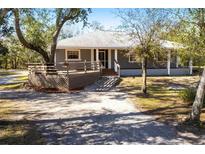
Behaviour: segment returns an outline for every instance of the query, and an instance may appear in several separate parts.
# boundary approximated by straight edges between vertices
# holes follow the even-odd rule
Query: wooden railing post
[[[67,74],[66,73],[67,77],[67,88],[69,91],[69,63],[67,63],[66,68],[66,72]]]
[[[95,69],[95,62],[91,62],[91,67],[94,72]]]
[[[86,61],[85,59],[84,64],[84,68],[85,74],[87,72]]]

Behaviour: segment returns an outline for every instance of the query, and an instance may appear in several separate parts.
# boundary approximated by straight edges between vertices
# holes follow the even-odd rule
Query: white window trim
[[[66,49],[65,52],[65,60],[68,61],[80,61],[81,59],[81,54],[80,49]],[[78,55],[79,55],[78,59],[68,59],[67,55],[67,51],[68,53],[70,51],[78,51]]]
[[[134,60],[136,61],[132,61],[130,60],[131,58],[131,54],[129,54],[129,59],[129,63],[136,63],[138,61]]]
[[[154,55],[154,60],[157,62],[167,62],[167,60],[163,59],[165,60],[159,60],[159,55],[155,56]]]

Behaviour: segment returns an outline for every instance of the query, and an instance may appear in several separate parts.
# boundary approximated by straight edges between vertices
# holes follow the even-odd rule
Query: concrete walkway
[[[47,144],[187,144],[192,143],[186,138],[187,134],[178,135],[174,126],[170,126],[162,123],[156,122],[153,117],[145,115],[139,112],[133,104],[126,99],[127,95],[124,93],[114,91],[110,92],[82,92],[70,94],[62,93],[48,94],[22,90],[23,91],[0,91],[0,99],[7,99],[17,101],[15,108],[17,109],[13,114],[14,120],[27,120],[38,126],[39,130],[43,135],[46,140]],[[24,106],[24,108],[17,107],[19,106]]]

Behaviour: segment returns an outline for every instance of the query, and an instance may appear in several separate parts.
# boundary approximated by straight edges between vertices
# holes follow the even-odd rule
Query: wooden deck
[[[88,62],[78,62],[77,61],[78,65],[74,65],[72,61],[72,65],[68,64],[70,63],[65,63],[65,68],[67,68],[63,71],[60,71],[56,69],[54,65],[53,66],[43,65],[29,65],[29,73],[28,77],[29,81],[29,84],[36,89],[57,89],[61,91],[66,91],[78,89],[83,89],[84,87],[93,83],[100,77],[101,73],[101,68],[99,63],[97,62],[92,63]],[[75,66],[76,67],[75,68],[71,67],[71,66]],[[76,66],[80,66],[81,67],[77,67],[77,69]]]

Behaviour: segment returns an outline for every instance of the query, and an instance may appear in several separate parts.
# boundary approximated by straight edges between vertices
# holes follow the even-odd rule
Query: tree
[[[27,48],[40,54],[43,58],[46,63],[54,63],[54,57],[56,49],[57,44],[57,40],[60,32],[65,23],[68,22],[73,23],[82,22],[86,25],[87,17],[88,13],[90,13],[90,9],[80,9],[76,8],[64,9],[20,9],[16,8],[11,10],[14,16],[14,21],[16,33],[20,42]],[[50,47],[50,51],[47,51],[49,47]]]
[[[132,42],[133,42],[134,47],[131,48],[134,52],[137,58],[141,61],[142,67],[142,76],[143,80],[142,91],[145,95],[147,92],[147,62],[150,57],[152,57],[155,52],[159,52],[160,50],[160,33],[167,28],[170,24],[166,18],[168,19],[168,15],[166,10],[162,9],[123,9],[118,11],[117,15],[122,19],[122,24],[120,27],[123,31],[125,33],[130,37]]]
[[[32,52],[28,49],[23,46],[20,42],[16,36],[12,35],[10,36],[5,38],[3,44],[7,49],[8,51],[3,57],[2,55],[1,62],[2,60],[5,65],[5,68],[10,68],[14,69],[21,68],[26,68],[27,64],[27,63],[34,62],[41,62],[42,60],[41,56],[35,52]]]
[[[11,15],[9,12],[11,9],[0,9],[0,38],[2,38],[2,37],[10,35],[13,31],[13,27],[9,24],[9,20],[8,20]]]
[[[89,24],[89,26],[92,30],[97,31],[98,30],[102,31],[106,29],[104,27],[100,22],[96,21],[91,21],[93,22]]]
[[[192,35],[190,38],[194,39],[194,42],[191,44],[196,50],[192,53],[199,54],[205,58],[205,44],[204,46],[205,40],[205,9],[201,8],[199,9],[190,9],[188,10],[189,16],[189,18],[187,18],[192,20],[189,20],[189,26],[192,27],[193,31],[192,30]],[[200,120],[201,108],[202,110],[204,97],[205,89],[205,69],[204,69],[197,91],[195,99],[193,103],[192,110],[190,116],[190,120],[195,122],[199,122]]]
[[[196,64],[199,64],[204,66],[205,62],[205,9],[201,8],[197,9],[182,9],[176,13],[177,16],[180,20],[180,25],[174,30],[176,35],[177,34],[178,34],[177,38],[175,35],[174,39],[178,39],[180,41],[184,44],[185,48],[180,51],[181,55],[186,58],[190,58],[195,59]],[[203,106],[204,95],[205,91],[204,86],[205,88],[205,69],[204,69],[196,94],[196,96],[192,106],[192,110],[190,114],[190,120],[197,123],[201,120],[200,119],[201,110]]]

